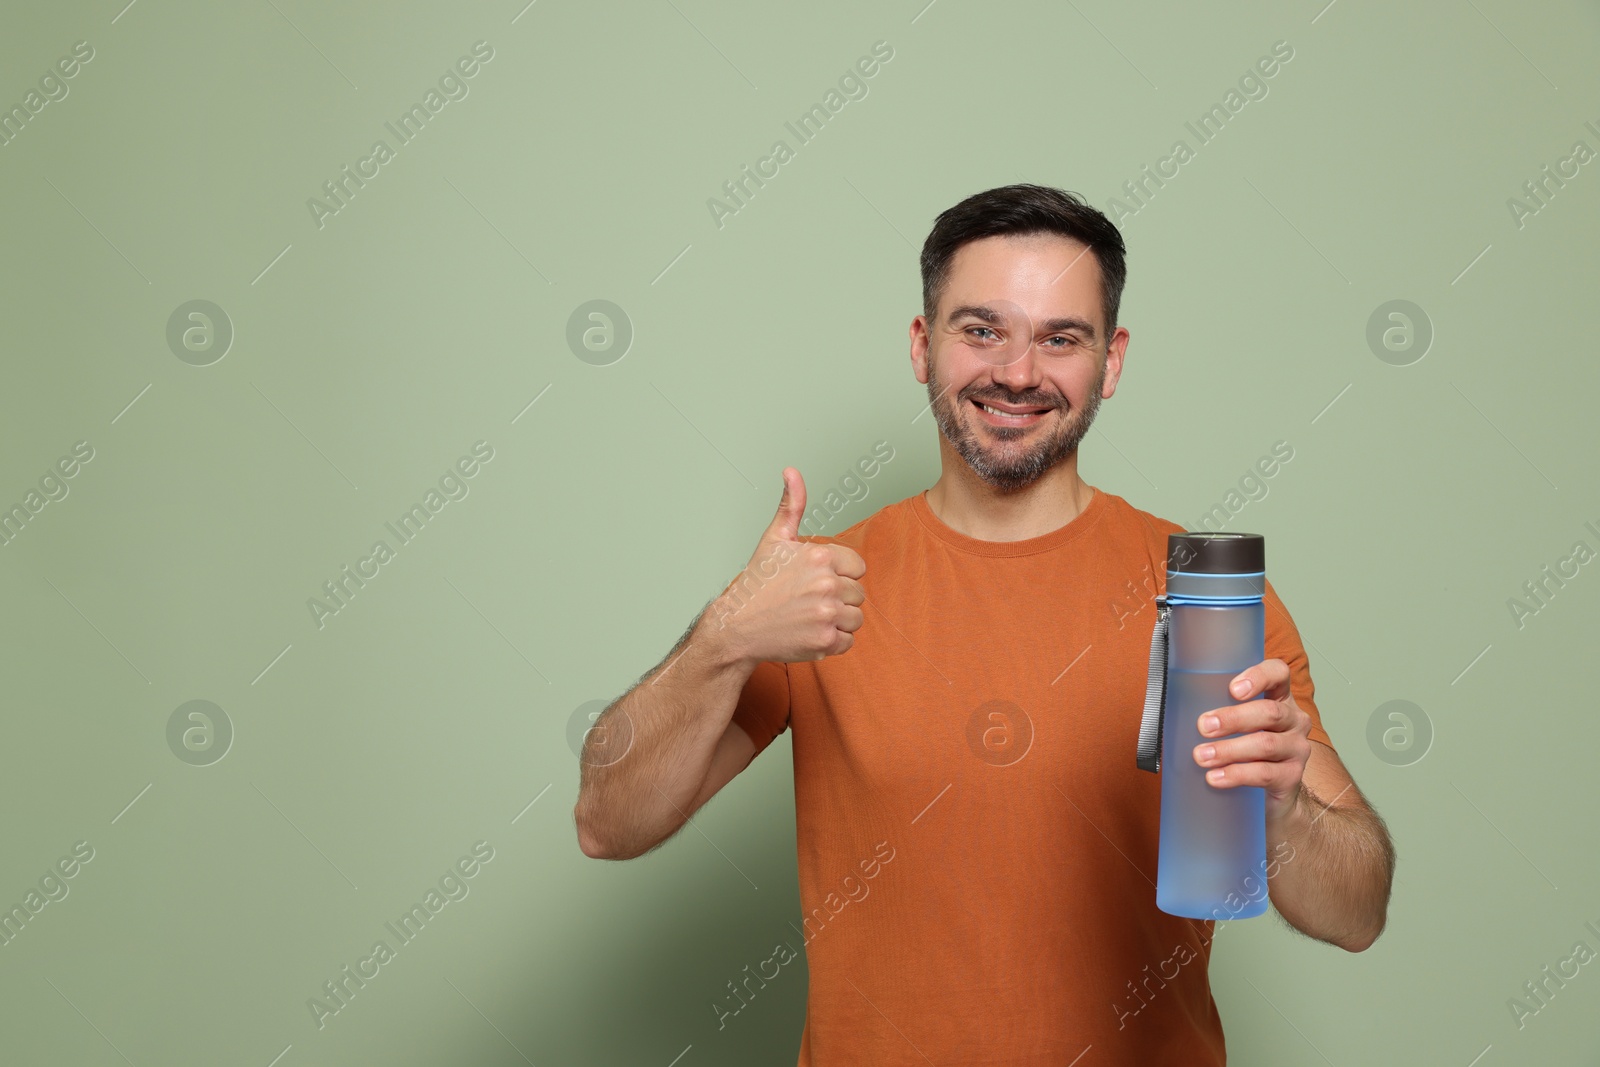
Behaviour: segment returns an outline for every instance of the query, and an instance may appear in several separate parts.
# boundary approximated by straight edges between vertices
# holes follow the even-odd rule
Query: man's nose
[[[992,369],[991,376],[996,383],[1004,385],[1014,392],[1021,392],[1027,389],[1037,388],[1043,380],[1042,367],[1042,356],[1029,336],[1010,340],[1002,355],[1003,362]]]

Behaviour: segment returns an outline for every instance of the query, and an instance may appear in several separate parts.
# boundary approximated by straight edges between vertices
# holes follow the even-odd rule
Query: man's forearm
[[[1353,951],[1362,951],[1377,939],[1385,925],[1395,860],[1392,843],[1382,819],[1367,806],[1331,807],[1302,785],[1295,811],[1277,825],[1268,827],[1267,849],[1270,855],[1286,846],[1293,850],[1269,883],[1271,903],[1290,924],[1307,935]]]
[[[642,853],[680,828],[706,777],[714,751],[754,665],[741,660],[732,651],[719,624],[718,597],[703,611],[662,661],[600,716],[586,738],[581,766],[581,785],[575,813],[581,836],[611,855],[627,857]]]

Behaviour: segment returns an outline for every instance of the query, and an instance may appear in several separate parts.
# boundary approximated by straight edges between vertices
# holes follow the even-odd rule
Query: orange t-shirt
[[[1160,778],[1135,767],[1158,592],[1164,591],[1167,534],[1184,530],[1097,488],[1082,514],[1050,533],[1019,541],[989,543],[944,526],[919,492],[834,535],[801,537],[802,541],[846,544],[866,560],[864,622],[850,651],[817,662],[761,662],[743,690],[733,717],[762,751],[785,727],[792,730],[799,876],[809,993],[798,1067],[836,1067],[944,1064],[1064,1067],[1092,1047],[1084,1065],[1225,1064],[1224,1034],[1206,974],[1214,923],[1171,916],[1156,908]],[[1327,745],[1298,631],[1268,581],[1265,592],[1265,654],[1290,664],[1294,699],[1312,718],[1311,738]]]

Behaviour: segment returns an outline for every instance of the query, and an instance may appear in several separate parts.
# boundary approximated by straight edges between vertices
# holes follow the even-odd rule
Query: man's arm
[[[786,466],[780,504],[745,569],[702,611],[664,661],[604,712],[585,738],[579,797],[574,810],[580,846],[591,857],[624,859],[641,855],[674,834],[700,805],[749,763],[757,745],[732,719],[745,686],[761,663],[814,661],[847,652],[863,622],[865,560],[848,546],[800,542],[798,530],[807,497],[799,471]]]
[[[1268,831],[1267,854],[1282,857],[1276,876],[1269,881],[1270,900],[1283,918],[1302,933],[1356,953],[1373,944],[1384,928],[1395,863],[1394,848],[1382,818],[1369,806],[1333,749],[1313,740],[1296,804]]]
[[[731,720],[743,687],[756,665],[737,656],[709,611],[703,611],[667,656],[600,716],[584,740],[579,797],[574,809],[580,847],[589,857],[619,859],[635,858],[671,837],[712,794],[748,764],[756,746]]]
[[[1195,746],[1194,760],[1207,769],[1207,781],[1215,787],[1262,786],[1266,794],[1266,840],[1269,854],[1275,857],[1292,848],[1269,878],[1269,898],[1285,920],[1306,935],[1358,953],[1371,945],[1384,930],[1396,856],[1384,822],[1368,804],[1332,748],[1309,739],[1310,716],[1296,704],[1290,689],[1290,668],[1281,659],[1268,659],[1238,675],[1230,688],[1236,698],[1257,697],[1252,702],[1209,710],[1200,716],[1200,734],[1218,739]]]

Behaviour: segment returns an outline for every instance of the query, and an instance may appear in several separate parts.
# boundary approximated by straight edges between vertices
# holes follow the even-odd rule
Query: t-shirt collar
[[[910,497],[911,510],[928,533],[951,547],[969,554],[994,557],[1008,557],[1030,555],[1061,547],[1080,537],[1099,522],[1108,507],[1107,494],[1090,485],[1093,494],[1089,502],[1076,517],[1057,529],[1035,537],[1012,541],[989,541],[971,537],[955,530],[940,520],[926,500],[927,489]]]

